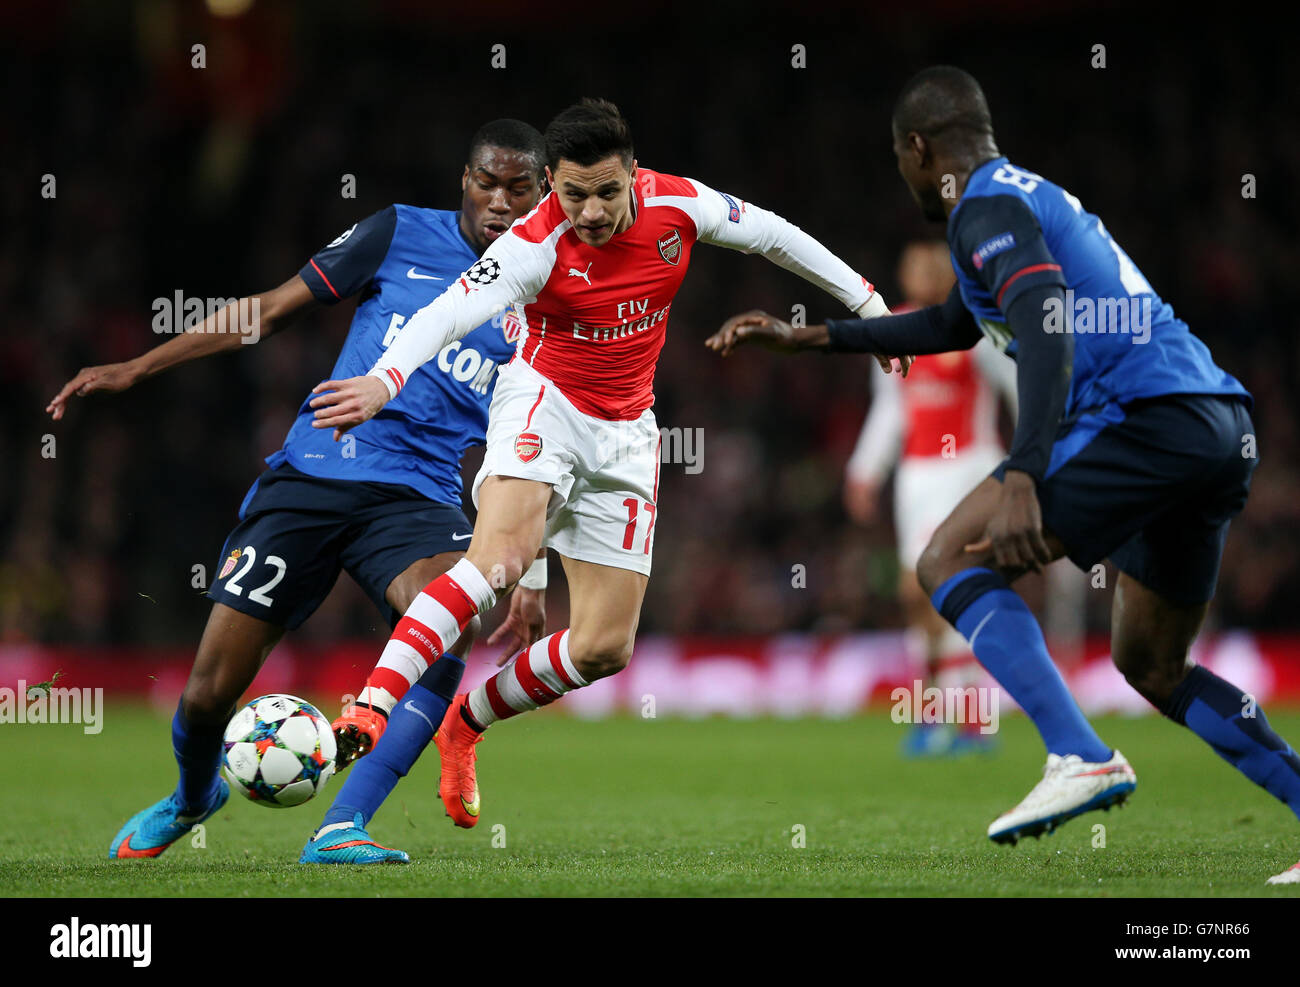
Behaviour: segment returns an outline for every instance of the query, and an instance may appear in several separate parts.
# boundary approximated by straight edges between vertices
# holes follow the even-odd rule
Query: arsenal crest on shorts
[[[520,462],[529,463],[539,455],[542,447],[542,439],[537,433],[525,432],[518,435],[515,441],[515,452]]]
[[[673,265],[677,265],[681,255],[682,241],[679,232],[674,228],[659,238],[657,244],[660,256],[667,262]]]

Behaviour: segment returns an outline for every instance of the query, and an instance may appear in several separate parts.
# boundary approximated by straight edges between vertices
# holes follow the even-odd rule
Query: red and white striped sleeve
[[[715,190],[693,179],[688,179],[697,191],[690,213],[696,224],[698,239],[704,242],[760,255],[827,292],[861,317],[888,315],[889,311],[872,284],[813,237],[783,218],[754,204]]]
[[[396,338],[368,373],[384,382],[393,398],[417,368],[439,353],[447,344],[464,336],[496,315],[518,302],[531,303],[547,281],[555,261],[555,235],[535,241],[522,234],[521,221],[491,244],[479,260],[466,271],[434,301],[417,311],[401,328]]]

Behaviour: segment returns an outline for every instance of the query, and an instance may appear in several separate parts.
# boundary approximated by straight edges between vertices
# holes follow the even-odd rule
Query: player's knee
[[[935,590],[951,575],[952,563],[951,553],[938,532],[929,542],[917,562],[916,573],[918,583],[927,598],[932,596]]]
[[[633,647],[632,641],[625,638],[608,636],[585,639],[575,639],[571,637],[569,644],[569,653],[574,666],[588,683],[615,674],[627,666],[631,658]]]
[[[471,557],[471,561],[483,574],[489,585],[500,595],[518,580],[532,560],[525,552],[511,548],[490,552],[478,557]]]
[[[1130,646],[1112,648],[1112,661],[1132,688],[1158,709],[1163,709],[1174,690],[1187,672],[1187,655],[1185,651],[1178,654],[1160,654],[1146,648]]]

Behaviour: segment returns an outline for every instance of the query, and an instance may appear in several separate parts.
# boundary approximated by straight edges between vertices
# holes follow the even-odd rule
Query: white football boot
[[[1020,838],[1050,833],[1067,820],[1090,810],[1105,809],[1124,802],[1137,785],[1135,772],[1120,752],[1116,749],[1108,761],[1100,763],[1085,762],[1079,755],[1048,755],[1043,778],[1016,807],[996,819],[988,828],[988,835],[994,842],[1015,844]]]
[[[1300,884],[1300,861],[1287,870],[1268,879],[1267,883],[1271,885],[1292,884]]]

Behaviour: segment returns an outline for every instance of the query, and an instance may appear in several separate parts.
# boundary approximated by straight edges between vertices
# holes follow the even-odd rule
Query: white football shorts
[[[491,406],[484,461],[471,490],[477,508],[480,487],[486,476],[497,475],[541,481],[553,487],[548,509],[545,544],[565,557],[650,574],[652,559],[660,459],[660,435],[653,412],[648,409],[635,421],[612,421],[588,416],[573,406],[554,383],[518,358],[500,368]]]

